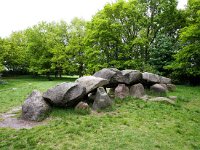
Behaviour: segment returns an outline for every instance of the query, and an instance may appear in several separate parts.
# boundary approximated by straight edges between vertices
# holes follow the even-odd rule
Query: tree
[[[165,67],[174,61],[173,55],[177,52],[180,46],[179,42],[174,38],[170,36],[168,36],[164,34],[159,34],[155,39],[155,41],[153,45],[151,45],[150,49],[151,53],[150,54],[150,58],[149,62],[158,72],[158,74],[161,74],[165,76],[170,74],[170,73]]]
[[[78,73],[79,76],[83,76],[85,69],[85,62],[86,58],[85,53],[85,48],[86,48],[84,40],[86,33],[86,21],[82,19],[76,18],[74,18],[71,22],[68,33],[69,35],[69,39],[68,44],[66,48],[66,53],[68,57],[71,70],[71,72]]]
[[[89,55],[98,55],[91,60],[91,64],[95,62],[99,65],[99,68],[104,67],[116,67],[120,69],[129,68],[139,69],[143,70],[147,68],[146,66],[149,66],[150,61],[153,51],[160,48],[158,44],[156,45],[158,39],[157,35],[161,34],[170,38],[175,39],[180,28],[176,23],[176,21],[179,16],[179,12],[176,8],[177,4],[177,0],[131,0],[127,1],[123,0],[118,0],[116,3],[108,4],[100,11],[94,16],[89,26],[88,33],[88,42],[91,48]],[[101,61],[101,64],[97,63]]]
[[[174,70],[174,75],[185,79],[190,80],[190,82],[200,83],[200,1],[198,0],[188,0],[188,5],[186,11],[187,17],[186,19],[187,25],[185,28],[181,29],[180,36],[180,40],[182,44],[182,48],[175,56],[176,61],[171,64],[172,65],[167,67],[170,68]]]
[[[26,30],[26,34],[28,38],[27,46],[28,48],[30,58],[29,61],[30,62],[29,67],[29,71],[33,73],[34,74],[46,74],[47,77],[50,78],[51,68],[51,62],[52,54],[49,48],[52,46],[47,44],[49,39],[48,36],[48,25],[46,22],[42,22],[37,25],[33,26],[33,27]]]
[[[71,69],[69,68],[71,67],[69,64],[68,57],[66,51],[66,46],[68,45],[69,41],[68,29],[69,27],[67,23],[63,21],[62,21],[58,23],[51,23],[50,28],[52,28],[48,30],[48,45],[52,45],[49,47],[49,51],[52,53],[51,64],[51,69],[54,70],[55,76],[59,75],[61,78],[62,73],[69,73]]]
[[[0,38],[0,55],[1,53],[0,58],[0,72],[4,70],[3,61],[4,54],[3,43],[3,39]]]
[[[1,59],[4,67],[9,71],[17,73],[18,72],[26,72],[27,70],[28,65],[26,42],[26,37],[23,31],[18,31],[20,32],[13,32],[8,38],[1,40],[1,48],[2,54]]]
[[[143,40],[138,40],[137,44],[135,44],[136,40],[138,34],[141,29],[142,15],[137,9],[137,1],[126,2],[122,0],[112,4],[107,4],[104,9],[97,13],[92,20],[89,26],[88,33],[88,43],[90,44],[91,50],[89,54],[93,56],[90,62],[91,66],[95,66],[91,64],[95,64],[96,69],[107,67],[113,67],[122,68],[135,67],[139,61],[140,57],[140,53],[138,50],[139,44]]]

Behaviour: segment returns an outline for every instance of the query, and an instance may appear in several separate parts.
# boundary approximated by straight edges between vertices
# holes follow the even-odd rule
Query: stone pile
[[[34,90],[28,98],[27,98],[22,106],[22,118],[26,120],[39,121],[43,120],[49,113],[51,109],[51,106],[55,106],[68,108],[83,109],[90,109],[90,105],[93,110],[97,111],[105,108],[112,105],[114,98],[122,99],[128,96],[130,96],[148,101],[163,101],[168,102],[174,104],[174,97],[171,99],[164,97],[159,97],[153,98],[149,96],[145,95],[145,88],[147,88],[153,93],[160,95],[165,95],[169,91],[174,91],[177,87],[173,84],[171,84],[171,79],[151,73],[146,72],[142,73],[137,70],[125,70],[121,71],[117,69],[113,68],[105,68],[95,73],[93,76],[85,76],[78,79],[73,83],[67,83],[65,82],[47,90],[46,92],[42,93],[38,91]]]

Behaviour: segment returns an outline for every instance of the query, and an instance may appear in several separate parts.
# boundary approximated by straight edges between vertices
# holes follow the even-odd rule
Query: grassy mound
[[[170,105],[162,103],[156,103],[144,102],[140,100],[131,98],[127,98],[123,100],[115,100],[114,105],[110,108],[98,113],[79,112],[69,109],[54,108],[50,117],[49,123],[47,125],[39,126],[29,130],[25,129],[17,130],[6,128],[0,128],[0,149],[64,149],[86,149],[90,150],[121,149],[137,149],[179,149],[183,150],[194,149],[200,149],[200,87],[178,86],[176,91],[168,94],[179,97],[175,105]],[[21,105],[27,96],[33,89],[37,89],[43,91],[61,82],[74,80],[66,78],[61,80],[48,81],[44,79],[33,79],[26,77],[27,78],[4,79],[8,83],[0,86],[0,112],[8,111],[11,108]]]

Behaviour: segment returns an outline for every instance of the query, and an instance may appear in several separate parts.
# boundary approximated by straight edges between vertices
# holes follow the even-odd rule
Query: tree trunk
[[[79,66],[78,73],[79,73],[79,77],[82,77],[83,75],[83,66],[82,62]]]
[[[50,76],[50,73],[48,71],[46,74],[47,79],[50,81],[52,80]]]

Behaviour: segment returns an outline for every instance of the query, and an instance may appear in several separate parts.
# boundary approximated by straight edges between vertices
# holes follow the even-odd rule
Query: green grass
[[[177,86],[177,91],[169,93],[169,95],[179,96],[176,105],[172,105],[161,103],[147,103],[140,100],[129,98],[122,100],[116,100],[113,107],[97,114],[80,113],[71,109],[66,109],[54,108],[50,116],[51,118],[47,125],[39,126],[29,130],[25,129],[17,130],[6,128],[0,128],[0,149],[8,150],[9,149],[53,149],[64,149],[62,150],[71,149],[106,150],[126,149],[129,150],[152,150],[156,149],[169,150],[169,149],[176,150],[200,150],[200,87],[181,86]],[[43,79],[18,78],[14,79],[8,79],[8,84],[0,88],[0,90],[16,87],[16,91],[2,91],[0,97],[0,111],[3,112],[8,110],[12,107],[20,105],[24,100],[24,99],[34,88],[43,91],[63,81],[64,80],[47,81]]]
[[[67,77],[59,79],[54,79],[53,81],[49,81],[44,77],[32,78],[29,76],[18,76],[20,77],[10,78],[6,78],[2,80],[7,83],[5,84],[0,84],[0,113],[8,110],[15,106],[22,105],[22,104],[28,95],[35,89],[42,91],[46,91],[47,89],[56,85],[62,82],[73,82],[76,78],[71,77]]]

